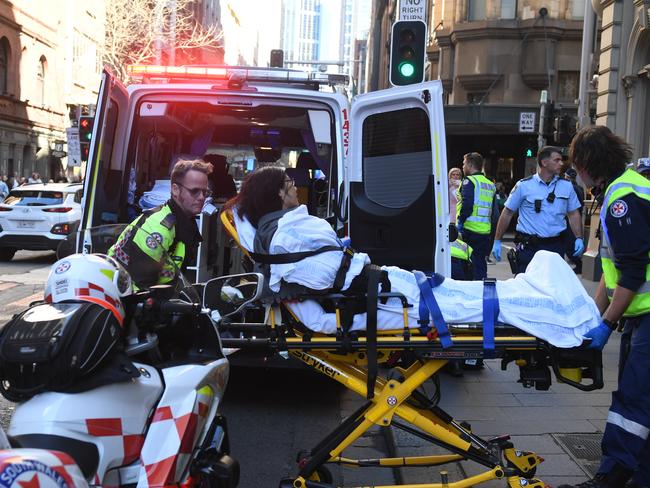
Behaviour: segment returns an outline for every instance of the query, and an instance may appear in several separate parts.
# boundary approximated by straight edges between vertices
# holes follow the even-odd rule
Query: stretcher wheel
[[[333,478],[331,473],[329,469],[325,466],[321,466],[316,469],[308,479],[313,481],[317,481],[328,484],[333,483]]]

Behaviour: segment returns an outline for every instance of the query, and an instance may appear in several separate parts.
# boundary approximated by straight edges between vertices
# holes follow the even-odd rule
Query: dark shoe
[[[576,485],[561,485],[557,488],[624,488],[632,475],[632,472],[616,465],[610,472],[597,474],[593,479]]]

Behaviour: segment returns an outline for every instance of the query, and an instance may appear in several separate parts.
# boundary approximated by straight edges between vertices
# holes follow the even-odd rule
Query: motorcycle
[[[6,433],[13,452],[38,450],[44,457],[37,461],[44,469],[23,469],[9,463],[0,468],[0,486],[47,486],[53,483],[63,486],[203,487],[232,488],[238,485],[239,465],[229,454],[227,423],[218,411],[230,373],[217,327],[224,318],[238,314],[262,293],[263,276],[253,273],[219,277],[202,284],[190,285],[179,271],[170,283],[136,291],[129,273],[118,260],[106,254],[126,226],[102,226],[73,234],[58,250],[64,256],[53,265],[46,283],[44,301],[33,305],[7,323],[0,338],[0,392],[7,398],[18,402]],[[85,484],[71,476],[48,477],[45,472],[63,473],[65,464],[78,466]],[[158,235],[144,235],[146,245],[162,253]],[[11,472],[17,476],[7,485],[4,474]],[[81,243],[85,252],[70,254]],[[52,459],[65,460],[53,464]]]

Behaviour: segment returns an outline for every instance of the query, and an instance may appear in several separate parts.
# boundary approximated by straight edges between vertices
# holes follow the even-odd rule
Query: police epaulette
[[[527,177],[521,179],[520,181],[526,181],[532,179],[534,175],[531,175]]]

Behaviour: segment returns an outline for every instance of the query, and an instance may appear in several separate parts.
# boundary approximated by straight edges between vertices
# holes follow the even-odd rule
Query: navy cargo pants
[[[650,486],[650,313],[645,315],[626,320],[625,328],[622,336],[619,363],[619,378],[618,389],[612,393],[612,401],[602,443],[603,457],[599,471],[606,474],[616,465],[634,472],[633,480],[641,486]]]

